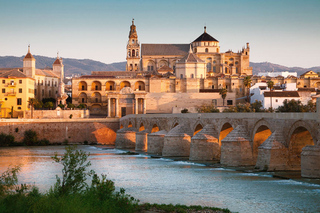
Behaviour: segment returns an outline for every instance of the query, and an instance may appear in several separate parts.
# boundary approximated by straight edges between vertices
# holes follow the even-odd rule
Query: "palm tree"
[[[270,96],[271,108],[272,110],[272,91],[274,87],[274,82],[270,80],[270,81],[267,82],[268,87],[270,90]]]
[[[38,103],[37,99],[33,98],[32,98],[30,99],[29,99],[28,103],[31,107],[31,120],[33,118],[33,114],[34,106]]]
[[[252,81],[251,78],[251,76],[246,76],[244,79],[243,83],[244,83],[245,88],[247,88],[247,102],[251,103],[250,102],[250,97],[248,96],[250,96],[249,92],[250,94],[250,89]]]
[[[220,94],[222,99],[223,99],[223,105],[224,107],[224,102],[227,95],[227,89],[223,88],[222,88],[219,93]]]

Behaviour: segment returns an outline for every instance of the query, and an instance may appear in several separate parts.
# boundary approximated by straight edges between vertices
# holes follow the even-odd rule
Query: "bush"
[[[15,139],[14,136],[9,134],[1,133],[0,136],[0,146],[8,146],[12,144],[14,144],[15,140],[14,142]]]
[[[75,105],[71,103],[68,103],[67,108],[74,109],[75,107]]]
[[[27,130],[26,132],[25,130],[23,142],[28,146],[38,145],[37,144],[38,140],[37,137],[37,133],[35,131],[31,130]]]
[[[217,109],[215,105],[211,104],[212,105],[204,105],[206,104],[202,105],[199,107],[197,107],[197,112],[202,113],[213,113],[220,112],[219,109]]]
[[[87,107],[83,104],[80,104],[76,107],[80,109],[85,109]]]
[[[64,145],[68,145],[69,142],[68,139],[66,139],[61,143]]]
[[[58,107],[61,107],[59,108],[64,109],[65,105],[61,104],[59,104]]]
[[[37,145],[42,146],[46,146],[50,144],[49,140],[47,139],[41,139],[43,140],[39,140],[37,143]]]
[[[84,142],[84,145],[88,145],[88,141],[86,139]]]
[[[186,109],[181,110],[181,113],[188,113],[188,109],[184,108]]]

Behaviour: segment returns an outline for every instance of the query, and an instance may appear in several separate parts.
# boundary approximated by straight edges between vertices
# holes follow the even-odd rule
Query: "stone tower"
[[[30,45],[28,45],[28,52],[24,58],[23,61],[23,73],[28,77],[35,78],[35,66],[36,60],[33,56],[30,51]]]
[[[138,41],[137,30],[136,32],[136,27],[134,24],[134,18],[132,21],[132,25],[130,26],[129,39],[127,46],[127,62],[126,71],[140,71],[140,45]]]
[[[59,57],[59,53],[57,53],[57,57],[53,64],[53,73],[54,73],[58,76],[60,77],[60,82],[63,82],[64,78],[64,67],[62,58]]]

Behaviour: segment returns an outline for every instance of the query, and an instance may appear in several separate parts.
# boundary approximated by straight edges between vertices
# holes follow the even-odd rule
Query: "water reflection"
[[[215,206],[225,208],[238,212],[320,212],[320,206],[319,201],[320,197],[320,186],[315,184],[303,183],[291,180],[287,180],[272,178],[269,173],[243,173],[233,170],[218,168],[209,168],[201,164],[197,164],[186,162],[179,162],[166,159],[154,159],[144,155],[123,155],[123,151],[112,149],[105,149],[89,146],[79,146],[78,148],[91,153],[89,159],[92,163],[92,167],[98,174],[102,173],[107,174],[108,178],[114,180],[117,188],[121,187],[125,188],[127,192],[143,202],[160,203],[176,203],[191,205],[200,205]],[[55,175],[61,173],[62,167],[52,161],[51,157],[56,151],[61,156],[64,151],[64,147],[17,147],[13,148],[4,148],[0,149],[0,172],[3,172],[10,165],[22,164],[22,170],[19,176],[20,181],[24,183],[35,184],[43,190],[47,190],[55,181]]]

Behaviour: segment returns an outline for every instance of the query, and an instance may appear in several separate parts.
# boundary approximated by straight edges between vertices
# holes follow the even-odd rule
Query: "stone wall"
[[[84,141],[88,141],[88,143],[111,144],[115,144],[116,132],[119,128],[119,119],[113,118],[109,118],[105,119],[40,119],[42,120],[34,119],[0,119],[0,133],[12,134],[17,142],[22,142],[23,140],[25,130],[30,130],[36,131],[39,139],[48,139],[52,143],[60,143],[67,139],[69,143],[84,143]]]
[[[70,119],[70,115],[72,115],[72,119],[79,118],[89,118],[90,115],[89,110],[78,110],[80,109],[74,110],[62,110],[59,108],[58,108],[54,110],[33,110],[33,119]],[[29,119],[31,119],[32,115],[31,110],[27,110],[29,111],[25,111],[24,118]]]

